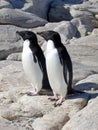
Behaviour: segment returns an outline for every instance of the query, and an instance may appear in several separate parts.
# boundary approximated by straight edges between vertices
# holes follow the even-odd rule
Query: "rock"
[[[90,16],[88,15],[84,15],[82,18],[84,21],[85,22],[88,24],[89,24],[95,28],[98,27],[98,21],[95,16],[91,15]]]
[[[70,12],[72,17],[75,18],[81,18],[88,26],[88,24],[94,27],[98,27],[98,22],[95,17],[94,14],[97,10],[96,9],[96,5],[91,5],[91,3],[85,3],[85,2],[82,4],[74,5],[70,7]]]
[[[12,125],[7,125],[3,123],[0,123],[0,129],[3,130],[14,130],[12,129],[17,130],[17,129],[20,130],[24,130],[24,128],[17,127]]]
[[[0,25],[0,59],[6,59],[7,56],[12,53],[19,52],[22,50],[22,42],[19,37],[16,36],[16,31],[23,30],[25,29],[23,29],[15,26],[9,25]]]
[[[83,90],[90,91],[92,92],[92,89],[95,89],[93,91],[96,90],[98,90],[98,74],[93,74],[95,75],[91,75],[87,77],[87,78],[82,80],[78,82],[77,83],[75,87],[75,89]]]
[[[8,123],[9,121],[0,116],[0,123]]]
[[[83,15],[88,15],[88,16],[93,14],[91,13],[86,9],[92,4],[88,3],[86,5],[86,2],[85,2],[81,4],[73,4],[70,8],[70,13],[73,18],[80,17],[85,16]]]
[[[63,104],[62,105],[62,106],[56,108],[52,111],[45,115],[41,118],[36,119],[32,125],[32,126],[34,129],[35,130],[43,129],[44,130],[61,130],[62,126],[70,119],[68,118],[72,116],[85,106],[87,102],[87,97],[89,97],[85,95],[84,97],[82,94],[83,97],[80,96],[80,99],[78,94],[77,96],[70,97],[72,98],[70,99],[65,100]]]
[[[88,6],[88,11],[95,15],[98,14],[98,6],[93,5],[89,7]]]
[[[70,22],[61,22],[61,24],[56,27],[55,27],[54,31],[58,31],[56,32],[60,33],[63,43],[65,43],[66,40],[71,39],[76,36],[77,30],[77,28]]]
[[[49,99],[48,101],[49,96],[45,96],[45,95],[40,96],[38,95],[39,96],[34,96],[30,97],[30,96],[25,95],[23,96],[19,99],[17,103],[19,104],[21,109],[24,114],[24,116],[28,116],[32,115],[33,117],[37,117],[41,116],[42,118],[42,116],[50,111],[52,111],[54,108],[53,101],[52,103]]]
[[[33,1],[29,0],[24,0],[26,1],[22,0],[17,0],[19,1],[13,0],[9,0],[9,1],[13,7],[14,8],[20,8],[18,9],[24,8],[25,4],[29,4],[33,5]]]
[[[20,61],[21,61],[21,55],[23,54],[19,53],[14,53],[10,54],[7,58],[7,60]]]
[[[38,129],[49,130],[60,130],[64,124],[65,123],[67,122],[69,118],[67,114],[61,113],[61,111],[59,112],[58,110],[58,115],[56,112],[52,113],[49,115],[45,115],[42,120],[40,119],[38,119],[34,122],[32,128],[33,126],[34,130],[40,130]]]
[[[65,4],[79,4],[83,3],[84,0],[63,0]]]
[[[91,32],[93,30],[88,26],[90,25],[80,25],[78,28],[78,29],[80,33],[80,37],[82,37],[88,35],[88,32]]]
[[[0,9],[5,8],[11,8],[12,9],[13,8],[11,4],[9,4],[11,3],[5,0],[1,0],[0,3]]]
[[[32,12],[38,16],[42,18],[47,19],[47,15],[50,8],[50,6],[53,0],[44,0],[46,1],[40,0],[33,0],[33,5]]]
[[[57,0],[52,3],[55,5],[55,6],[59,4],[60,5],[69,4],[73,5],[74,4],[82,4],[84,0],[65,0],[61,1]]]
[[[40,18],[34,14],[33,14],[19,10],[20,9],[13,9],[15,10],[11,9],[5,8],[3,9],[1,9],[0,12],[0,23],[3,24],[7,24],[16,25],[16,26],[29,28],[33,27],[42,26],[46,24],[47,22],[47,21],[41,18]]]
[[[9,0],[9,1],[15,10],[16,9],[21,9],[24,5],[26,1],[22,0]]]
[[[92,32],[92,36],[93,35],[97,36],[98,34],[98,29],[96,28],[94,28]]]
[[[73,72],[74,70],[73,78],[73,82],[76,83],[78,78],[78,81],[83,79],[89,76],[89,75],[96,74],[98,71],[97,54],[98,56],[97,47],[98,49],[97,44],[97,42],[98,38],[96,36],[90,35],[91,36],[82,37],[78,39],[74,39],[70,40],[70,44],[67,44],[66,47],[71,57],[73,64]],[[88,41],[89,38],[89,43]]]
[[[98,15],[96,13],[95,17],[98,21]]]
[[[88,35],[88,33],[92,32],[92,31],[94,28],[92,25],[88,24],[84,21],[82,20],[84,19],[78,18],[73,18],[71,21],[73,25],[77,27],[77,31],[78,29],[76,36],[78,37],[76,38],[82,37]]]
[[[91,3],[95,3],[95,5],[98,1],[96,0],[92,1],[94,0],[89,0]]]
[[[98,124],[98,110],[97,112],[98,106],[98,96],[97,98],[92,100],[92,101],[88,103],[88,105],[74,116],[69,120],[71,121],[68,121],[62,129],[63,130],[69,130],[67,129],[74,130],[95,130],[93,129],[97,130],[98,126],[97,122]]]
[[[33,11],[33,3],[29,2],[30,3],[25,3],[23,7],[22,8],[23,11],[31,13],[35,13]]]
[[[31,126],[33,122],[36,118],[41,117],[45,114],[53,110],[54,108],[54,106],[52,102],[48,100],[48,96],[33,96],[21,95],[21,97],[17,97],[17,101],[15,102],[13,102],[9,104],[7,105],[8,104],[5,104],[7,108],[8,106],[9,105],[9,108],[10,109],[5,108],[5,110],[3,107],[3,110],[1,106],[0,111],[0,115],[4,118],[8,120],[13,122],[14,125],[17,125],[23,127],[27,129],[29,126],[31,130],[32,128]],[[14,97],[14,94],[13,95]],[[3,106],[4,108],[4,105]]]
[[[49,17],[49,21],[53,22],[65,20],[70,21],[73,17],[77,17],[85,14],[85,13],[89,14],[89,12],[85,11],[84,12],[84,7],[85,9],[89,6],[89,2],[88,4],[83,3],[83,0],[78,1],[76,0],[72,1],[72,0],[71,1],[67,0],[67,1],[65,0],[61,1],[57,0],[53,2],[52,2],[50,10],[48,15]],[[76,10],[73,10],[73,6],[75,9]],[[82,8],[82,11],[79,9]],[[78,7],[78,9],[75,8]]]
[[[10,1],[12,4],[13,8],[15,8],[23,10],[27,12],[29,12],[35,14],[41,18],[47,19],[47,17],[48,9],[51,7],[49,7],[51,3],[53,0],[44,0],[46,1],[38,0],[31,0],[33,1],[27,0],[23,1],[21,0],[15,1],[17,0],[10,0]]]
[[[23,68],[21,62],[17,62],[13,61],[15,62],[11,61],[0,61],[0,73],[2,76],[1,85],[0,83],[1,88],[0,86],[0,91],[12,90],[12,91],[16,88],[14,87],[19,88],[20,86],[20,88],[24,86],[24,90],[27,85],[29,89],[30,85],[28,81],[27,83],[26,77],[24,73]]]
[[[55,6],[55,5],[52,4],[50,10],[48,14],[48,20],[51,22],[59,22],[63,20],[69,21],[73,18],[72,17],[69,10],[69,6],[61,6],[63,5],[60,6],[59,4]]]
[[[73,60],[73,87],[75,87],[75,84],[79,81],[87,77],[88,76],[93,74],[97,72],[96,71],[98,71],[98,70],[96,70],[97,68],[98,67],[95,68],[90,66],[84,65],[78,62],[74,62]]]
[[[2,75],[0,73],[0,84],[2,80]]]
[[[98,54],[97,53],[97,42],[98,38],[94,35],[89,35],[91,36],[82,37],[78,39],[75,39],[71,40],[69,45],[66,45],[71,55],[73,60],[76,60],[74,61],[80,63],[84,65],[91,66],[93,69],[95,66],[95,69],[98,64],[97,62],[97,58],[96,60]],[[88,41],[89,38],[89,43]]]

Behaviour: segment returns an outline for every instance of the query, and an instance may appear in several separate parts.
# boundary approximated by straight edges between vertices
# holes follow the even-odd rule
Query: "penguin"
[[[65,46],[62,44],[60,35],[58,34],[60,33],[51,30],[40,32],[37,32],[37,34],[41,36],[45,39],[47,43],[46,48],[46,56],[45,54],[46,62],[46,66],[49,82],[53,92],[53,96],[48,99],[54,100],[56,101],[55,104],[55,106],[61,105],[62,103],[65,99],[68,93],[69,94],[74,94],[75,92],[76,91],[72,88],[73,72],[73,68],[71,58]],[[67,72],[70,75],[67,77]],[[69,80],[67,79],[69,77]]]
[[[33,96],[39,94],[39,93],[42,88],[50,90],[50,87],[47,75],[46,68],[45,58],[43,52],[41,48],[38,44],[37,37],[35,33],[31,31],[17,31],[16,33],[21,36],[24,42],[23,43],[22,59],[22,63],[24,71],[26,75],[31,83],[33,87],[33,90],[29,92],[26,93],[30,96]]]

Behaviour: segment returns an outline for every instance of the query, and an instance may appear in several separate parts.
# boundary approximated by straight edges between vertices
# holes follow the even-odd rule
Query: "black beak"
[[[18,34],[18,36],[22,37],[24,40],[25,33],[21,31],[16,31],[16,34]]]
[[[22,35],[22,33],[18,31],[16,31],[16,34],[20,35],[21,37]]]
[[[47,41],[48,39],[46,31],[42,31],[44,32],[38,32],[36,33],[42,37]]]

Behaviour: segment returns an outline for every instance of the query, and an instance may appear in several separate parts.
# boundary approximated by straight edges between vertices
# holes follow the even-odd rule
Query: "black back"
[[[54,45],[57,49],[59,55],[60,61],[63,66],[63,70],[65,82],[68,84],[68,94],[74,93],[73,92],[72,85],[73,75],[73,71],[72,62],[67,50],[65,46],[62,44],[60,36],[58,32],[52,31],[45,31],[37,33],[42,36],[46,41],[51,40],[54,42]],[[66,67],[67,67],[69,74],[69,82],[67,82]]]
[[[45,89],[51,89],[51,87],[50,87],[47,75],[46,67],[45,58],[43,52],[41,48],[38,44],[37,37],[35,33],[31,31],[19,31],[21,32],[17,31],[16,33],[17,33],[22,37],[24,41],[28,39],[30,42],[30,47],[32,51],[32,53],[34,57],[34,62],[37,63],[38,61],[41,71],[43,72],[43,76],[42,87]]]

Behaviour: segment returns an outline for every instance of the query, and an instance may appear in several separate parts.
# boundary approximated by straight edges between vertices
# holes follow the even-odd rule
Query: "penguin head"
[[[17,31],[16,33],[21,36],[24,41],[27,40],[29,40],[32,45],[37,45],[37,38],[35,33],[31,31]]]
[[[53,41],[56,47],[59,47],[61,44],[61,38],[58,32],[54,32],[56,31],[48,30],[50,31],[37,32],[37,34],[43,37],[46,41],[51,40]]]

